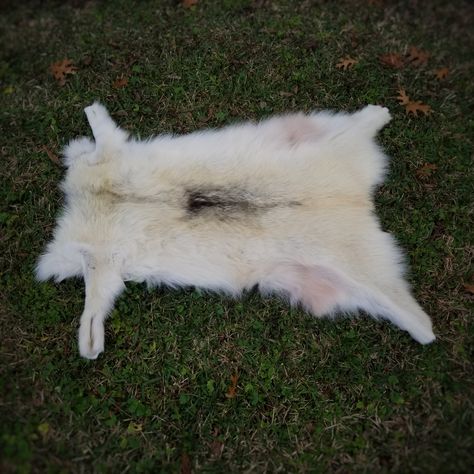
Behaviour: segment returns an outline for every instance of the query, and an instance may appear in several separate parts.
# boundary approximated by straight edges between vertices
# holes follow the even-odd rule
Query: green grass
[[[0,251],[1,262],[0,465],[1,472],[189,472],[188,464],[194,472],[471,472],[474,468],[474,391],[472,297],[462,284],[472,282],[472,244],[473,30],[474,11],[468,2],[367,2],[204,0],[188,11],[172,0],[156,2],[5,2],[1,12],[0,101],[1,126]],[[433,317],[438,342],[423,348],[394,327],[365,318],[318,321],[276,299],[263,299],[252,293],[238,301],[193,290],[175,291],[130,284],[107,322],[106,351],[96,362],[78,358],[76,332],[83,301],[82,282],[35,283],[32,272],[35,260],[50,237],[62,199],[57,186],[64,171],[46,156],[44,145],[57,154],[69,139],[89,132],[82,109],[96,99],[103,100],[119,123],[141,137],[165,131],[183,132],[296,109],[332,108],[352,110],[369,102],[387,105],[395,118],[379,138],[392,159],[389,177],[375,197],[384,228],[394,233],[407,253],[411,268],[409,276],[419,301]],[[403,53],[413,44],[432,53],[427,66],[388,70],[377,57],[391,51]],[[395,98],[398,84],[413,98],[429,104],[435,112],[429,117],[407,117]],[[50,76],[49,65],[64,58],[72,59],[79,69],[62,88]],[[345,55],[360,60],[352,70],[340,71],[334,66]],[[435,81],[432,70],[447,66],[451,72],[445,81]],[[225,397],[233,374],[239,374],[235,399]],[[428,177],[420,176],[416,171],[427,162],[438,166]],[[129,79],[128,86],[116,90],[111,84],[124,73]]]

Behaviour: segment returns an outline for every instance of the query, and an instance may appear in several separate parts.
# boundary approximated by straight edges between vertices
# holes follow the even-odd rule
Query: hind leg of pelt
[[[407,331],[414,339],[423,344],[427,344],[435,339],[433,332],[430,318],[421,308],[410,293],[409,286],[403,278],[403,270],[400,263],[401,257],[393,238],[388,234],[378,231],[373,234],[372,239],[364,241],[364,246],[357,252],[365,257],[353,268],[352,277],[358,284],[361,290],[359,294],[362,304],[358,307],[375,316],[380,316],[387,319],[400,328]]]
[[[361,276],[356,274],[351,277],[333,265],[304,265],[296,263],[280,265],[272,269],[264,280],[259,284],[263,293],[278,292],[287,295],[293,304],[300,304],[311,313],[317,316],[331,315],[340,312],[363,310],[376,317],[380,316],[389,320],[401,329],[408,331],[411,336],[420,343],[425,344],[432,342],[435,338],[432,329],[430,318],[421,308],[411,295],[402,277],[395,274],[389,275],[372,271]]]
[[[405,330],[416,340],[422,344],[427,344],[435,340],[435,336],[433,332],[431,319],[423,310],[411,294],[407,286],[403,280],[399,279],[398,281],[392,281],[389,285],[378,282],[377,286],[380,291],[379,295],[375,299],[378,312],[385,318],[389,320],[397,326]]]
[[[395,241],[391,235],[380,230],[378,225],[375,221],[369,222],[365,221],[363,231],[355,238],[350,252],[346,253],[344,258],[347,274],[357,289],[353,294],[352,304],[376,317],[380,316],[387,319],[400,328],[407,331],[414,339],[423,344],[427,344],[435,339],[433,332],[430,318],[421,308],[410,293],[409,286],[403,277],[402,256]]]

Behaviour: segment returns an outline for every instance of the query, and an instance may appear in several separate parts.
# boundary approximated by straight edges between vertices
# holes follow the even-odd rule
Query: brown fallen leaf
[[[313,422],[307,422],[305,426],[305,431],[309,434],[311,435],[315,431],[315,427]]]
[[[435,76],[437,80],[444,80],[449,74],[449,70],[447,67],[443,67],[434,71]]]
[[[418,112],[422,112],[425,116],[430,114],[432,111],[431,107],[419,101],[410,101],[409,103],[405,105],[405,110],[407,114],[413,114],[415,117],[418,116]]]
[[[351,31],[350,34],[351,47],[354,49],[358,47],[360,42],[359,37],[359,36],[355,31]]]
[[[185,8],[189,8],[193,6],[198,4],[198,0],[182,0],[182,4]]]
[[[55,164],[59,166],[61,165],[60,160],[58,156],[54,153],[45,145],[42,148],[46,153],[51,161]]]
[[[463,285],[467,292],[474,294],[474,282],[472,283],[464,283]]]
[[[430,163],[426,163],[416,170],[416,174],[421,178],[427,177],[429,176],[437,169],[437,165]]]
[[[408,62],[409,62],[414,65],[417,66],[425,65],[430,57],[430,54],[427,52],[419,49],[414,46],[411,46],[409,51],[408,54]]]
[[[345,70],[350,69],[356,64],[358,63],[358,60],[348,57],[344,58],[341,58],[337,64],[336,63],[336,68]]]
[[[128,77],[122,75],[118,78],[112,83],[112,87],[116,89],[124,88],[128,83]]]
[[[253,10],[267,6],[272,1],[270,0],[253,0],[251,3],[251,7]]]
[[[72,61],[68,59],[64,59],[50,65],[50,70],[54,77],[58,82],[59,86],[64,86],[66,82],[66,76],[69,75],[75,74],[77,68],[74,66]]]
[[[236,374],[232,375],[231,376],[231,384],[228,388],[226,395],[227,398],[235,398],[236,394],[237,383],[238,379],[238,375]]]
[[[385,65],[396,69],[400,69],[405,65],[404,61],[402,57],[399,53],[386,53],[388,54],[382,55],[379,58],[380,62]]]
[[[217,458],[219,458],[222,454],[224,447],[224,443],[218,439],[216,437],[210,444],[210,450],[212,457]]]
[[[316,37],[313,36],[308,38],[304,41],[303,46],[304,48],[310,50],[314,50],[318,48],[319,42]]]
[[[398,92],[399,95],[395,98],[398,100],[399,104],[404,106],[406,114],[411,114],[418,117],[418,111],[425,115],[429,115],[432,111],[431,107],[419,101],[414,101],[410,99],[405,90],[399,87]]]
[[[192,472],[191,461],[189,455],[185,452],[183,452],[181,458],[180,474],[191,474]]]
[[[399,101],[400,105],[405,105],[409,103],[410,103],[410,99],[408,95],[406,93],[405,89],[399,88],[398,91],[399,95],[395,98]]]

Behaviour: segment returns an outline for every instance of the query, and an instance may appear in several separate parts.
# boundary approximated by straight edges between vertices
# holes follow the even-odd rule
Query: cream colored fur
[[[65,210],[59,220],[53,239],[37,264],[37,276],[41,281],[53,277],[58,281],[75,276],[84,277],[87,296],[79,330],[79,348],[82,356],[94,359],[104,350],[104,321],[127,280],[177,287],[191,285],[236,295],[257,285],[263,293],[278,293],[318,316],[361,310],[388,319],[423,344],[434,340],[430,319],[412,297],[403,276],[402,257],[392,237],[382,231],[373,212],[372,191],[383,180],[387,159],[374,141],[374,136],[390,119],[388,109],[371,105],[353,114],[333,114],[326,112],[280,116],[256,124],[247,123],[180,136],[161,136],[145,141],[130,140],[127,133],[117,127],[103,106],[96,103],[85,109],[96,142],[83,138],[71,141],[63,153],[68,169],[62,188],[66,196]]]

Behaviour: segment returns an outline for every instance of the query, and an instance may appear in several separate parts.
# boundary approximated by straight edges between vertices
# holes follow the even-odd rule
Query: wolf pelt
[[[413,298],[403,277],[402,255],[392,237],[381,230],[374,212],[372,196],[375,187],[383,181],[387,159],[374,140],[376,133],[391,120],[387,108],[370,105],[353,114],[321,112],[277,116],[258,123],[246,123],[179,136],[163,135],[144,141],[132,139],[116,125],[102,105],[95,103],[85,109],[95,140],[81,138],[71,141],[64,151],[67,173],[61,187],[65,195],[65,206],[54,233],[54,238],[38,261],[36,271],[39,280],[84,277],[86,290],[85,305],[80,321],[79,348],[82,357],[94,359],[104,350],[104,321],[127,280],[174,287],[191,285],[236,296],[257,285],[263,294],[278,293],[317,316],[362,310],[374,316],[388,319],[423,345],[435,340],[430,319]]]

